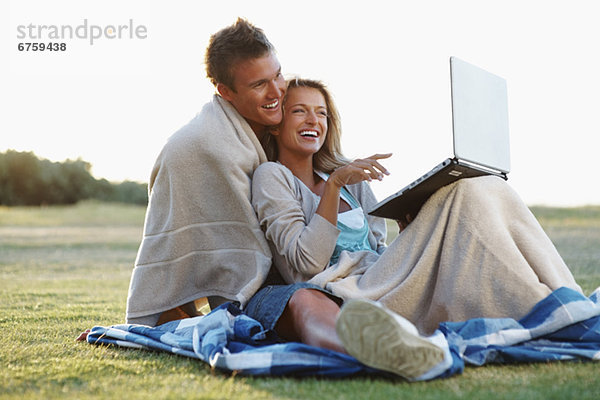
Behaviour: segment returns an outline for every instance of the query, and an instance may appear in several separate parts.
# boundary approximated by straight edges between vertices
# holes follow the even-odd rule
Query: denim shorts
[[[316,285],[304,282],[285,285],[273,285],[267,286],[258,291],[249,301],[244,308],[244,313],[254,319],[260,322],[265,329],[273,331],[289,300],[296,291],[300,289],[312,289],[320,291],[328,295],[336,303],[341,304],[341,300],[324,289]]]

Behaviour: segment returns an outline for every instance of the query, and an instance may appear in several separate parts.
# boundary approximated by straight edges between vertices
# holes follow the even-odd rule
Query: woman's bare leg
[[[343,353],[347,353],[337,335],[336,330],[336,322],[340,309],[339,305],[321,291],[310,289],[299,289],[291,297],[283,313],[275,327],[276,333],[286,340],[297,341],[314,346],[328,349]]]

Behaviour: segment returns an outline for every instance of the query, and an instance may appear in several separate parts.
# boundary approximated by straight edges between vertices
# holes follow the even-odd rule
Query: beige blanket
[[[533,305],[562,285],[581,291],[568,268],[535,218],[513,190],[502,179],[491,177],[462,180],[439,190],[424,206],[416,218],[375,262],[369,264],[366,269],[357,269],[357,262],[349,257],[340,260],[335,267],[315,277],[312,281],[322,285],[342,298],[366,297],[379,300],[388,307],[409,319],[424,333],[432,333],[442,321],[459,321],[479,317],[506,317],[519,318],[525,315]]]
[[[250,202],[251,176],[257,165],[266,161],[266,157],[255,135],[248,124],[227,101],[216,95],[195,118],[170,138],[157,159],[150,178],[150,200],[145,221],[144,234],[132,274],[127,302],[127,322],[155,325],[161,312],[205,296],[219,296],[240,301],[243,305],[255,292],[265,279],[271,264],[271,254]]]

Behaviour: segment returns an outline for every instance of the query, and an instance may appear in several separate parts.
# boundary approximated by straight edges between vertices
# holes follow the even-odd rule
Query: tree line
[[[126,181],[119,183],[112,183],[104,179],[96,179],[90,174],[91,164],[81,159],[56,162],[38,158],[33,152],[20,152],[9,150],[4,153],[0,153],[0,205],[15,206],[47,205],[58,204],[73,204],[86,199],[95,199],[103,201],[130,203],[144,205],[148,203],[147,185],[134,182]]]

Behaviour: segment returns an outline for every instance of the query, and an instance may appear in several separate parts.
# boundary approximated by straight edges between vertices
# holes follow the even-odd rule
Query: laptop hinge
[[[452,159],[456,163],[460,165],[460,164],[483,171],[490,174],[498,176],[506,180],[508,179],[507,174],[508,173],[491,168],[477,164],[467,161],[456,158]]]

